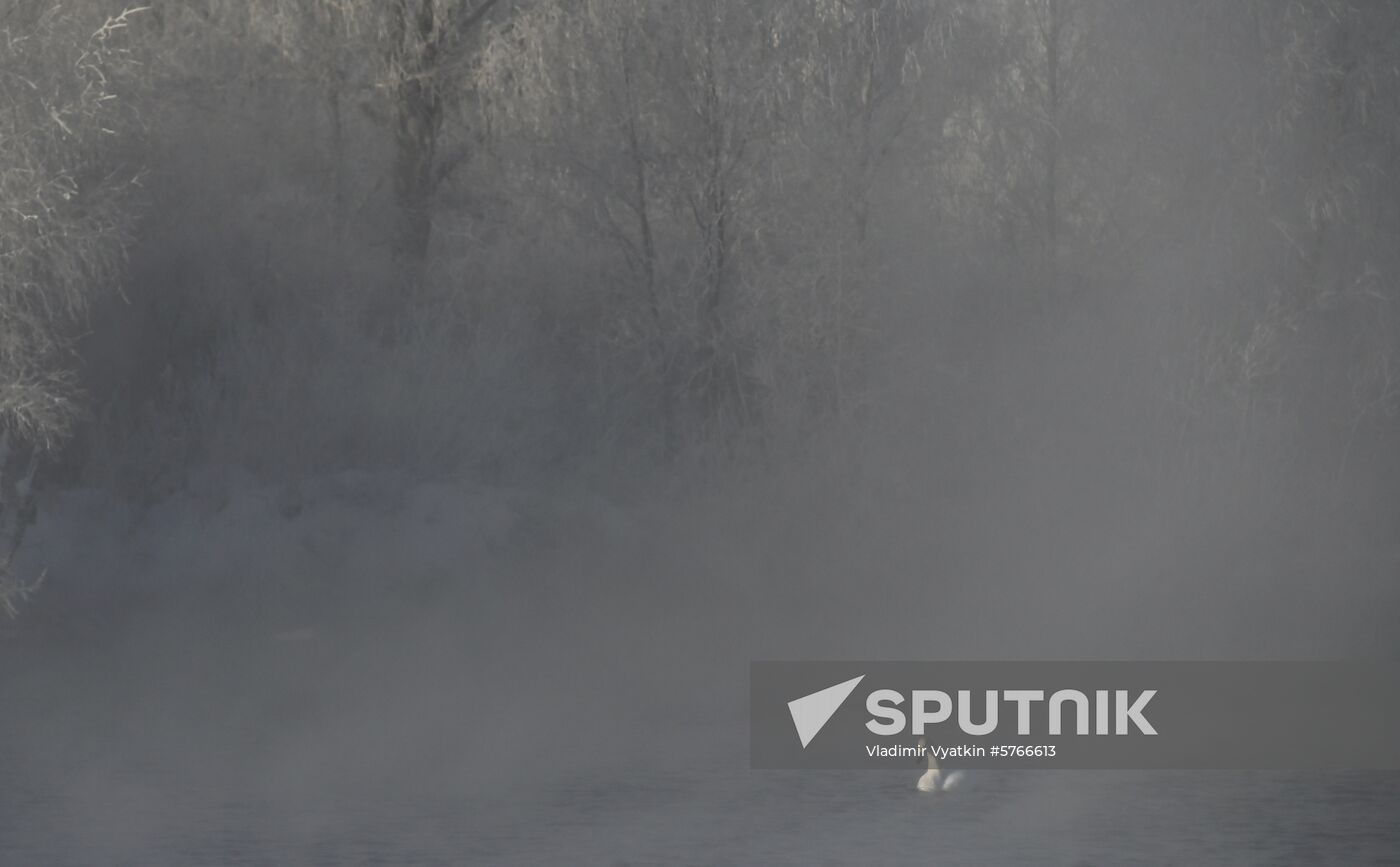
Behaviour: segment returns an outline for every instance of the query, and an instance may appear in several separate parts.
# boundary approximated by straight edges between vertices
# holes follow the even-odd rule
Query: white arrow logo
[[[821,690],[789,702],[788,706],[799,738],[804,749],[821,730],[864,677],[863,675]]]

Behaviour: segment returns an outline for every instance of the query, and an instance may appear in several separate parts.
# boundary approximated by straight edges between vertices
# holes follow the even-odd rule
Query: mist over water
[[[946,794],[915,791],[920,772],[764,772],[748,768],[748,673],[751,660],[1393,659],[1400,621],[1399,154],[1398,10],[1385,1],[950,0],[663,0],[160,3],[113,18],[110,3],[14,0],[0,19],[0,556],[1,602],[0,729],[0,865],[819,864],[1367,864],[1400,860],[1398,772],[977,772]]]
[[[1040,570],[1016,569],[1026,549],[1011,545],[980,558],[943,533],[872,530],[849,508],[790,494],[770,479],[697,505],[621,511],[612,530],[598,527],[597,509],[564,517],[518,516],[487,546],[467,562],[420,546],[394,552],[405,568],[373,596],[266,615],[231,599],[214,611],[201,599],[155,603],[101,632],[50,643],[10,641],[4,655],[3,761],[7,771],[0,847],[24,863],[240,864],[825,863],[1091,864],[1383,862],[1400,842],[1390,817],[1398,792],[1394,773],[977,772],[956,792],[915,793],[916,767],[906,773],[760,772],[747,769],[747,663],[753,658],[1207,658],[1371,655],[1381,646],[1373,632],[1318,628],[1247,591],[1307,570],[1254,573],[1198,584],[1189,599],[1154,584],[1180,579],[1153,554],[1169,547],[1137,520],[1121,518],[1100,549],[1039,558]],[[277,574],[285,523],[296,540],[332,519],[361,534],[366,553],[408,532],[404,524],[313,504],[290,521],[269,509],[253,574]],[[220,520],[250,519],[234,501],[196,531],[205,545],[217,545]],[[434,562],[481,575],[469,588],[431,583]],[[1247,642],[1230,614],[1251,606],[1278,619],[1253,625]],[[165,526],[160,538],[178,550],[181,530]],[[1352,566],[1355,585],[1382,580]],[[437,541],[462,551],[463,533]],[[361,579],[352,563],[339,578]]]

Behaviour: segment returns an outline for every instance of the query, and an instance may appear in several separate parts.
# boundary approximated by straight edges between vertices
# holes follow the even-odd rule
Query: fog
[[[0,675],[0,864],[1377,863],[1400,855],[1395,774],[987,772],[939,801],[914,792],[915,774],[751,771],[748,666],[752,660],[1348,659],[1394,657],[1400,597],[1397,268],[1400,9],[1364,0],[1286,3],[886,0],[815,2],[469,0],[158,2],[126,11],[106,1],[2,0],[0,34],[0,321]]]

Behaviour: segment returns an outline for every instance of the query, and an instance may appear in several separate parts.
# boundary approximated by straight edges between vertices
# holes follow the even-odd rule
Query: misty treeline
[[[2,0],[0,15],[0,412],[6,431],[49,456],[52,477],[148,501],[178,488],[191,466],[232,463],[277,480],[356,467],[512,481],[822,454],[881,453],[918,468],[917,484],[972,487],[982,469],[1033,460],[1216,503],[1231,492],[1337,503],[1400,491],[1396,451],[1400,334],[1400,7],[1388,0],[983,0],[151,0],[137,9],[104,0]],[[832,438],[865,446],[819,451]]]

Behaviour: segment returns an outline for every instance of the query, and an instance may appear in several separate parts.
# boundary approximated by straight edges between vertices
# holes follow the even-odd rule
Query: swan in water
[[[925,738],[921,737],[918,742],[918,746],[923,749],[927,760],[927,770],[919,779],[916,785],[917,789],[924,792],[949,791],[960,783],[964,774],[960,771],[954,771],[949,774],[944,775],[937,762],[932,748],[928,744]]]

